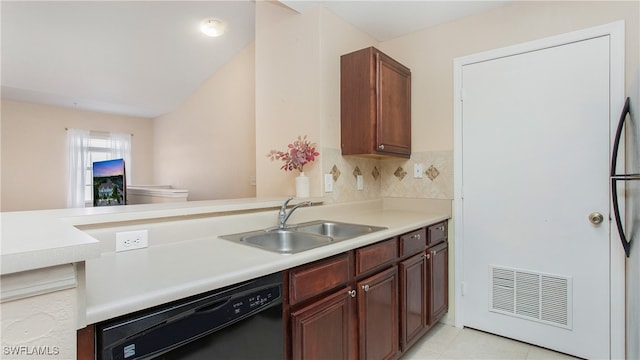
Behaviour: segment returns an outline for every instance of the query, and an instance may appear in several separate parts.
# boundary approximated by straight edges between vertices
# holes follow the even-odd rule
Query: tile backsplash
[[[339,202],[372,199],[383,197],[400,197],[446,199],[453,199],[453,151],[438,151],[413,153],[410,159],[382,159],[354,156],[342,156],[339,149],[325,148],[322,151],[323,171],[324,173],[333,175],[334,182],[333,191],[324,195],[327,202]],[[356,175],[363,175],[364,190],[356,190]],[[421,178],[414,178],[414,164],[422,164]]]

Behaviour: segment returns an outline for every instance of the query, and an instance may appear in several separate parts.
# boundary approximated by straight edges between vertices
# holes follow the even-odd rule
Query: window
[[[93,171],[92,166],[93,162],[107,160],[122,158],[124,159],[127,173],[127,182],[130,183],[131,173],[131,134],[98,132],[79,129],[68,129],[69,161],[67,207],[82,207],[93,203]]]

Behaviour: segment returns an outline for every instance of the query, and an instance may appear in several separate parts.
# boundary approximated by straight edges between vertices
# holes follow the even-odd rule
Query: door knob
[[[589,220],[592,224],[597,225],[601,224],[602,223],[604,219],[603,215],[597,212],[592,212],[594,213],[589,214]]]

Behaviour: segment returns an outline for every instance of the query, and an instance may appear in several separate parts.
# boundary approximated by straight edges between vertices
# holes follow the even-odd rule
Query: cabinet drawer
[[[346,253],[334,257],[298,267],[289,272],[289,303],[292,305],[304,300],[323,293],[324,292],[345,284],[349,281],[350,276],[349,255]]]
[[[440,223],[429,226],[427,229],[428,236],[427,241],[427,246],[431,246],[441,242],[447,240],[447,222],[445,221]]]
[[[397,238],[393,238],[378,243],[361,248],[355,250],[356,262],[356,275],[358,275],[380,266],[387,264],[395,260],[398,255],[398,251]]]
[[[399,243],[399,247],[400,257],[404,257],[418,253],[422,251],[426,248],[427,242],[426,230],[423,228],[400,236]]]

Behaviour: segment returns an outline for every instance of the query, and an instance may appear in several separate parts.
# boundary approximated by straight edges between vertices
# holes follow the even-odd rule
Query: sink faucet
[[[279,229],[284,229],[286,224],[286,222],[293,212],[298,208],[302,206],[312,206],[312,202],[310,201],[299,203],[297,204],[287,212],[286,208],[287,208],[288,204],[293,198],[294,197],[289,197],[284,203],[281,207],[279,213]]]

